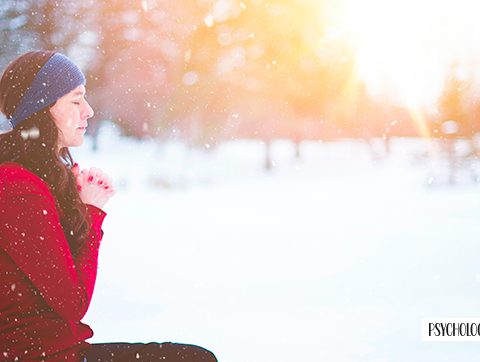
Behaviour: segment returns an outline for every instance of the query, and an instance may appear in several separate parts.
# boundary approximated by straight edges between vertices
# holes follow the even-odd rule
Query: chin
[[[77,141],[72,142],[66,147],[79,147],[83,145],[84,141],[83,140],[79,140]]]

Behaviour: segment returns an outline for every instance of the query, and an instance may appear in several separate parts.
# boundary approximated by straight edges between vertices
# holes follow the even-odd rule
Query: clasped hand
[[[71,169],[76,179],[80,197],[85,204],[90,204],[102,209],[106,203],[116,192],[116,190],[113,185],[111,178],[100,169],[94,167],[80,171],[77,163]]]

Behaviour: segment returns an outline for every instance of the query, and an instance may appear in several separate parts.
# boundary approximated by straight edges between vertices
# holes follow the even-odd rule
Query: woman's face
[[[82,84],[69,93],[58,99],[54,105],[50,108],[50,112],[56,125],[60,131],[59,138],[59,149],[66,147],[73,147],[82,145],[87,125],[87,120],[95,114],[85,98],[85,88]]]

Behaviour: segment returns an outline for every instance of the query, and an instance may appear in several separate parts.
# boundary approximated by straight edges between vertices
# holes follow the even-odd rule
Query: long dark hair
[[[49,110],[50,106],[37,112],[18,125],[13,131],[0,135],[0,164],[7,161],[16,162],[34,173],[48,184],[50,189],[56,200],[62,227],[73,255],[75,255],[80,247],[85,241],[90,228],[91,221],[86,206],[80,198],[75,177],[71,169],[74,163],[73,158],[66,146],[58,150],[59,130],[51,117]],[[10,117],[39,70],[55,53],[50,51],[33,51],[24,54],[16,59],[7,66],[0,81],[0,110],[5,116]]]

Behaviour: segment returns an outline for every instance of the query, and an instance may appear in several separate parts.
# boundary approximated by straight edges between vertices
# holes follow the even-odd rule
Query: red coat
[[[48,361],[79,361],[78,350],[89,345],[84,340],[92,337],[93,333],[89,326],[80,322],[89,307],[95,283],[97,270],[98,250],[103,234],[101,227],[106,213],[95,206],[86,205],[92,218],[92,224],[88,241],[75,258],[71,253],[61,225],[54,197],[50,191],[47,183],[28,170],[13,162],[7,162],[0,165],[0,361],[27,360],[44,357]]]

